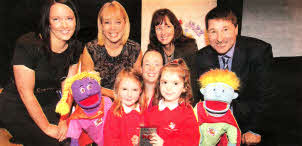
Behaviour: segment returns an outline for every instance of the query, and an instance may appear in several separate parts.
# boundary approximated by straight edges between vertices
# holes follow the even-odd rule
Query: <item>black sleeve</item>
[[[33,39],[33,34],[25,34],[25,35],[19,38],[16,42],[15,49],[14,47],[14,52],[12,60],[12,64],[15,65],[24,65],[29,68],[34,69],[36,58],[38,47],[42,47],[40,46],[36,46],[39,44],[37,40]]]
[[[129,61],[133,64],[130,66],[133,66],[136,62],[138,58],[138,55],[139,57],[141,51],[141,47],[140,44],[132,40],[128,40],[129,44],[130,44],[129,46],[131,50],[131,54],[132,52],[134,54],[132,59],[132,57],[128,58],[130,59]],[[131,56],[133,55],[129,55]]]
[[[203,100],[203,96],[200,92],[200,89],[201,87],[199,83],[199,77],[203,74],[211,69],[219,68],[218,63],[217,55],[216,53],[212,51],[212,49],[207,46],[199,50],[194,54],[190,56],[187,56],[185,60],[189,62],[190,72],[191,78],[191,82],[192,90],[194,98],[193,106],[194,106],[201,100]],[[186,60],[191,60],[189,61]]]
[[[249,76],[248,83],[246,89],[247,91],[239,96],[245,97],[245,100],[240,100],[239,108],[239,117],[244,124],[241,128],[242,132],[244,133],[250,130],[254,132],[259,134],[263,134],[265,127],[262,126],[265,118],[266,119],[267,110],[270,108],[271,101],[274,96],[274,89],[271,76],[272,68],[271,70],[273,56],[272,52],[272,48],[270,44],[265,43],[263,46],[253,49],[257,51],[252,51],[249,53],[252,57],[249,62],[251,63],[250,68],[251,66],[251,71]]]
[[[266,118],[267,110],[269,109],[272,102],[273,98],[275,95],[273,84],[272,75],[272,61],[273,59],[272,48],[270,44],[266,44],[261,54],[262,55],[257,56],[255,63],[253,67],[254,67],[253,72],[256,74],[250,79],[257,81],[252,85],[255,87],[256,91],[253,92],[259,96],[255,98],[258,100],[254,100],[259,103],[255,105],[253,110],[255,113],[255,117],[257,117],[253,120],[257,120],[255,125],[255,133],[256,131],[265,129],[265,127],[261,126],[263,122],[262,120]],[[259,131],[260,135],[263,132]]]

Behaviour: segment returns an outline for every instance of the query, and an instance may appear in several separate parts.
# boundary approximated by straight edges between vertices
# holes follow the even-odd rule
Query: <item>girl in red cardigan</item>
[[[114,86],[114,91],[115,97],[114,102],[107,116],[104,129],[104,146],[132,146],[138,144],[139,128],[143,123],[143,116],[142,112],[145,107],[143,98],[140,98],[143,86],[142,79],[141,75],[137,73],[132,69],[126,68],[121,71],[117,76]]]
[[[185,63],[182,59],[178,59],[164,66],[161,70],[158,83],[157,88],[160,94],[158,98],[153,100],[157,100],[158,105],[152,107],[150,111],[146,113],[145,122],[145,126],[157,128],[157,133],[153,133],[151,139],[150,143],[154,146],[197,146],[200,138],[197,121],[194,115],[193,109],[190,103],[192,97],[192,93],[190,83],[190,74],[188,69]]]

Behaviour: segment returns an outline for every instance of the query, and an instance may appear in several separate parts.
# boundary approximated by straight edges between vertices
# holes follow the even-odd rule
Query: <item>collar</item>
[[[173,104],[169,107],[168,107],[163,100],[164,99],[160,100],[158,105],[159,111],[162,111],[167,107],[171,110],[173,110],[177,107],[178,107],[179,104],[178,103],[174,104]]]
[[[134,110],[138,112],[140,112],[140,108],[138,103],[137,106],[134,108],[136,109],[133,109],[123,104],[122,104],[124,111],[127,115],[129,113],[133,110]]]

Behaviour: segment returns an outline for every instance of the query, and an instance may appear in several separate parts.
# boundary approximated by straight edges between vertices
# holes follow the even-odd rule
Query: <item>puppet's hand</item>
[[[243,134],[242,139],[242,143],[248,145],[255,145],[261,142],[261,135],[253,133],[254,132],[247,132]]]
[[[66,139],[67,130],[68,130],[67,120],[60,120],[59,124],[58,125],[59,130],[58,133],[58,139],[60,142],[64,140],[65,139]]]
[[[150,142],[152,145],[153,146],[163,146],[164,140],[160,137],[159,136],[157,133],[152,133],[152,138],[151,136]]]
[[[227,146],[236,146],[236,143],[231,143],[229,141]]]
[[[71,138],[71,141],[70,146],[79,146],[79,144],[78,139]]]
[[[48,125],[44,132],[49,136],[53,138],[58,139],[58,130],[59,130],[58,126],[52,124],[48,124]]]
[[[135,146],[139,145],[138,144],[139,139],[137,135],[133,135],[131,139],[132,144]]]

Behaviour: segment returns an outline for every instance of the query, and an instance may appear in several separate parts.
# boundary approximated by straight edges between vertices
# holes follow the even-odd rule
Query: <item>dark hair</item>
[[[67,41],[68,44],[71,49],[70,49],[69,53],[63,53],[67,59],[60,67],[64,68],[64,70],[68,70],[69,67],[74,59],[75,58],[79,57],[82,52],[83,47],[81,42],[75,40],[78,32],[80,28],[80,21],[78,11],[75,4],[72,0],[46,0],[41,10],[41,15],[38,32],[36,32],[38,36],[42,39],[43,43],[41,51],[46,55],[51,68],[55,71],[57,75],[55,76],[61,76],[58,74],[62,74],[58,68],[58,64],[52,58],[52,52],[50,44],[50,26],[49,28],[50,22],[49,23],[50,10],[51,6],[55,4],[56,3],[60,3],[65,5],[72,9],[73,12],[75,16],[76,22],[76,27],[74,33],[71,38]]]
[[[223,7],[216,7],[214,8],[208,12],[205,18],[206,25],[206,29],[208,29],[208,21],[212,19],[219,19],[228,20],[230,21],[234,24],[235,28],[238,24],[237,20],[237,16],[236,15],[232,9]]]
[[[174,27],[174,37],[172,41],[173,44],[178,42],[182,42],[188,39],[183,33],[183,30],[179,21],[176,17],[170,10],[165,8],[166,9],[160,9],[154,12],[152,18],[150,32],[149,37],[150,43],[148,46],[156,47],[162,49],[163,45],[158,41],[156,34],[155,28],[156,26],[161,24],[165,21],[165,17],[169,17],[168,18]]]
[[[51,6],[56,3],[60,3],[65,5],[72,9],[73,12],[75,16],[76,22],[76,26],[75,31],[73,35],[69,41],[75,39],[80,28],[80,21],[78,11],[75,5],[72,1],[73,0],[47,0],[47,1],[43,6],[41,10],[41,15],[38,33],[40,33],[43,40],[49,52],[50,50],[50,27],[49,29],[50,21],[49,23],[50,10]]]

